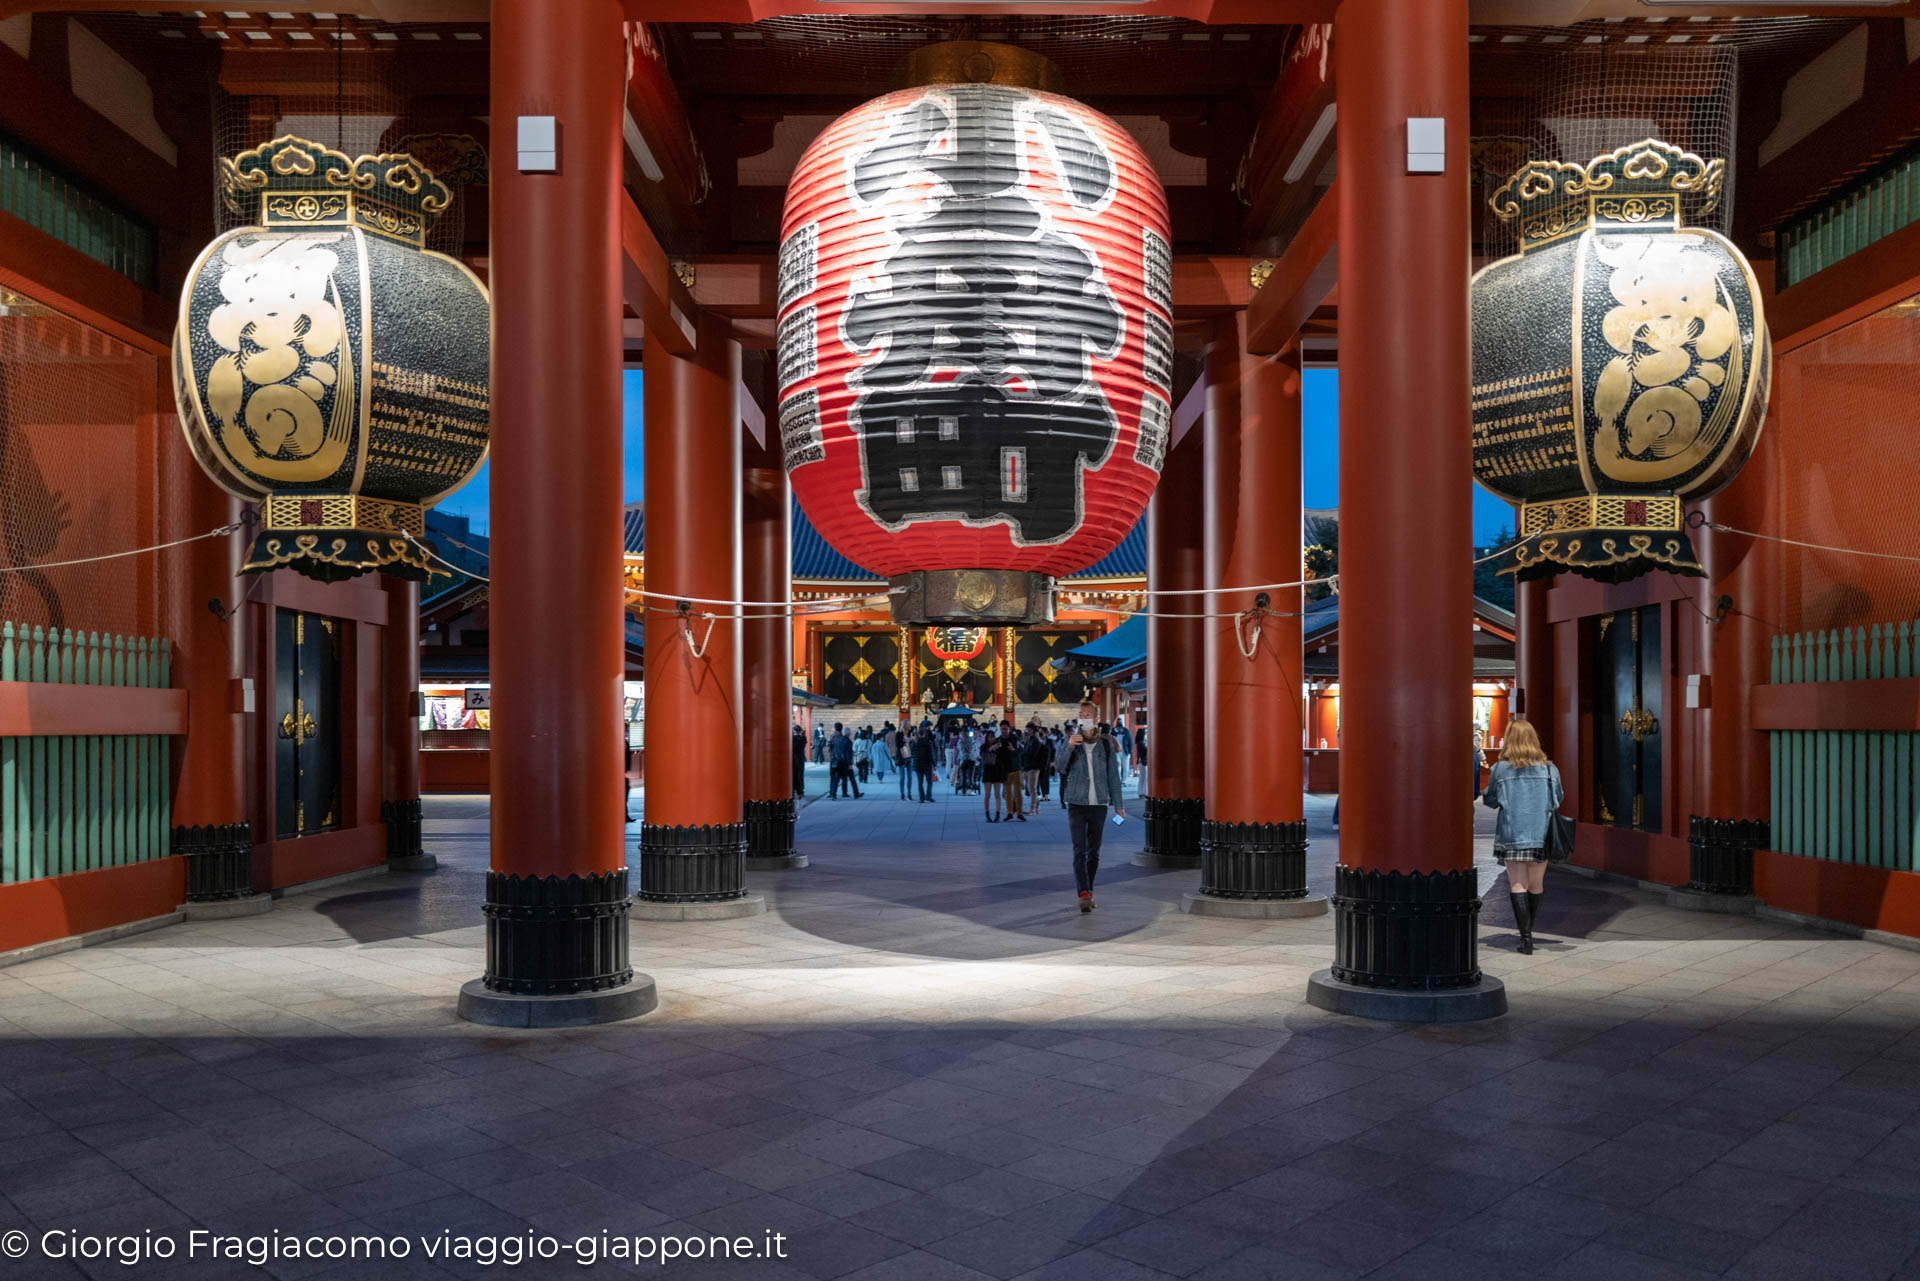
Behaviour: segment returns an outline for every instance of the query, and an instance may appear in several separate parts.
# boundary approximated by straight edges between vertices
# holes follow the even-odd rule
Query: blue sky
[[[1304,371],[1302,414],[1304,505],[1309,508],[1329,508],[1338,506],[1338,370],[1331,368],[1309,368]],[[1473,536],[1476,544],[1488,543],[1503,530],[1510,531],[1516,522],[1513,506],[1482,489],[1476,482],[1462,481],[1473,485]]]
[[[1338,506],[1338,375],[1335,369],[1311,368],[1305,371],[1303,398],[1303,466],[1305,505],[1313,509]],[[629,502],[642,498],[642,423],[641,372],[624,372],[624,453],[625,493]],[[441,510],[471,518],[475,532],[487,533],[487,467],[483,467],[472,482],[439,504]],[[1512,527],[1513,515],[1511,506],[1474,485],[1474,535],[1476,542],[1487,542],[1499,529]]]
[[[642,375],[637,369],[623,372],[623,424],[624,492],[628,503],[642,499],[643,458],[642,453]],[[439,510],[470,519],[475,533],[488,533],[488,496],[490,463],[484,466],[467,485],[437,505]]]

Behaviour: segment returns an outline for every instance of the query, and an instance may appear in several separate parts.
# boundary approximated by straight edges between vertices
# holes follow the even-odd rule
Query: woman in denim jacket
[[[1545,848],[1550,814],[1558,809],[1564,797],[1560,774],[1545,754],[1533,725],[1522,717],[1508,724],[1503,752],[1491,771],[1481,802],[1498,811],[1494,842],[1495,858],[1506,866],[1514,915],[1521,937],[1521,953],[1532,953],[1532,927],[1543,891],[1547,857]]]

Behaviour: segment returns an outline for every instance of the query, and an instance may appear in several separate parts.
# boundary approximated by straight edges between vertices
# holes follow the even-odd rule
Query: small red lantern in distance
[[[1160,474],[1171,426],[1171,262],[1165,194],[1143,150],[1109,118],[1066,97],[1003,83],[943,83],[891,93],[838,118],[802,156],[786,196],[779,270],[780,431],[791,482],[811,521],[842,554],[895,583],[895,615],[905,621],[1037,621],[1051,617],[1051,577],[1082,569],[1110,551],[1137,522]]]

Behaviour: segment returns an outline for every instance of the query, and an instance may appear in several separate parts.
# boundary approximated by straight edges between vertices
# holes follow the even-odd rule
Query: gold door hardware
[[[291,739],[296,747],[317,736],[318,725],[314,718],[306,712],[302,700],[296,699],[295,710],[283,717],[280,726],[280,738]]]
[[[1658,719],[1643,707],[1637,706],[1622,714],[1617,725],[1623,734],[1629,735],[1637,742],[1641,742],[1658,732]]]

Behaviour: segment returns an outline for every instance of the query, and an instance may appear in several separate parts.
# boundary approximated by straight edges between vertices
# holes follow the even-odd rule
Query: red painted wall
[[[0,886],[0,953],[49,941],[169,914],[178,909],[184,897],[186,881],[185,860],[175,856],[146,862]]]

